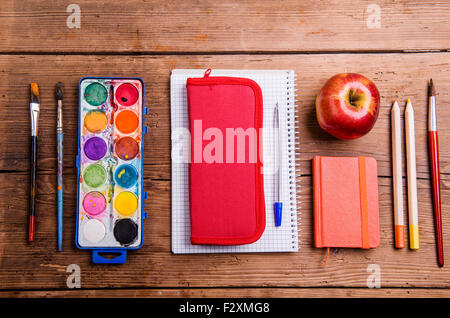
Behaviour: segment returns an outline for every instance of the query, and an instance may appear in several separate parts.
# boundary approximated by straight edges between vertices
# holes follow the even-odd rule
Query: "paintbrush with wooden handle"
[[[30,83],[30,104],[31,126],[31,149],[30,172],[30,187],[29,210],[29,218],[28,237],[28,241],[30,242],[34,241],[35,225],[35,217],[36,211],[35,207],[36,195],[36,183],[37,161],[37,146],[38,126],[38,122],[40,107],[39,87],[38,87],[37,83]]]
[[[438,260],[438,264],[440,267],[444,267],[444,257],[443,240],[442,225],[441,206],[440,183],[439,156],[439,149],[437,123],[436,102],[436,91],[432,79],[429,81],[428,92],[429,103],[428,116],[428,141],[429,145],[430,167],[432,179],[433,207],[435,223],[435,230]]]
[[[62,83],[58,81],[55,92],[57,101],[57,130],[56,128],[57,136],[57,199],[58,231],[58,250],[62,251],[63,224],[63,131],[62,108],[63,92],[62,87]]]

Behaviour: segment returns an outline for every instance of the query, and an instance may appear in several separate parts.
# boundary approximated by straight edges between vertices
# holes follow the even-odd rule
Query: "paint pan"
[[[133,186],[137,183],[138,179],[138,174],[137,169],[133,166],[129,164],[123,164],[116,169],[115,174],[115,181],[120,187],[125,188],[129,188]]]
[[[138,117],[133,111],[129,110],[123,110],[116,115],[115,120],[115,126],[119,132],[123,133],[124,134],[129,134],[134,132],[138,127],[139,123],[139,119]]]
[[[100,106],[105,103],[108,97],[108,93],[106,87],[101,84],[97,82],[94,82],[86,87],[84,91],[84,98],[87,103],[93,106]]]
[[[143,135],[147,132],[147,128],[143,126],[144,116],[148,111],[144,106],[144,89],[142,80],[134,78],[86,77],[79,82],[78,154],[76,159],[78,171],[76,244],[79,248],[93,250],[93,263],[123,263],[127,258],[104,259],[98,254],[102,252],[110,252],[125,255],[128,250],[141,248],[143,241],[143,221],[147,215],[143,210],[144,200],[147,196],[143,188]]]
[[[130,244],[136,240],[138,233],[138,225],[130,219],[122,219],[118,221],[117,221],[114,227],[114,231],[113,231],[115,239],[122,244],[126,245]]]
[[[107,149],[107,145],[104,139],[95,136],[90,138],[85,142],[84,147],[84,152],[86,156],[87,157],[92,160],[96,161],[101,159],[106,155]]]
[[[90,219],[84,224],[83,228],[83,232],[84,236],[89,242],[93,243],[97,243],[103,240],[106,234],[106,229],[104,224],[100,221],[96,219]]]
[[[130,106],[134,105],[138,101],[139,95],[139,93],[136,87],[132,84],[128,83],[124,83],[119,86],[116,90],[115,96],[118,103],[123,106]]]
[[[99,164],[92,164],[88,166],[87,166],[83,173],[83,179],[84,181],[89,187],[96,188],[104,184],[106,180],[107,176],[105,168]]]
[[[106,113],[100,110],[90,110],[85,116],[84,121],[84,125],[89,132],[95,133],[99,133],[103,131],[106,128],[107,124],[107,118]]]
[[[121,216],[128,217],[135,213],[138,207],[138,200],[137,196],[133,193],[128,191],[124,191],[122,192],[121,192],[115,197],[114,204],[115,209]]]
[[[101,214],[105,209],[106,207],[106,200],[102,193],[101,193],[97,191],[94,191],[87,193],[83,200],[83,207],[84,209],[89,215],[94,216]]]
[[[131,160],[135,158],[138,154],[139,152],[139,146],[137,142],[134,138],[130,137],[123,137],[116,142],[115,147],[115,151],[118,157],[123,160]]]

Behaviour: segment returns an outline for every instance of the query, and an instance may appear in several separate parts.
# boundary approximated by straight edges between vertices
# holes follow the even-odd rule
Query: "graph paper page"
[[[209,76],[219,76],[242,77],[251,79],[258,83],[262,90],[263,96],[263,157],[264,185],[266,212],[266,227],[264,233],[258,241],[252,244],[232,246],[200,245],[192,245],[190,241],[189,183],[188,172],[190,150],[189,146],[190,142],[186,82],[188,77],[203,77],[205,70],[184,70],[178,69],[172,71],[170,84],[171,94],[172,171],[172,252],[176,254],[201,253],[275,252],[291,252],[298,251],[299,247],[297,197],[295,162],[295,72],[288,70],[213,70]],[[281,226],[275,227],[274,208],[277,185],[276,180],[277,176],[275,172],[278,166],[276,151],[277,140],[280,140],[281,162],[280,168],[281,200],[283,204],[283,221]],[[276,131],[273,127],[276,103],[279,107],[281,139],[277,137]]]

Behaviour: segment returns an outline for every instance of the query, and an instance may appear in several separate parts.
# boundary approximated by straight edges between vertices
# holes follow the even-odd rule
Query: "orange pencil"
[[[397,101],[395,101],[391,110],[392,145],[392,156],[393,178],[393,189],[394,211],[395,239],[395,248],[405,248],[404,229],[403,202],[402,179],[402,162],[401,139],[401,133],[400,110]]]

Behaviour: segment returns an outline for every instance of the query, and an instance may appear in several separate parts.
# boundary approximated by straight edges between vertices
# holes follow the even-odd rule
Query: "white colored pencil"
[[[393,178],[393,189],[394,211],[395,239],[395,248],[405,248],[404,233],[403,201],[402,180],[402,162],[401,139],[401,132],[400,109],[396,100],[391,110],[392,147],[392,156]]]
[[[410,248],[415,250],[420,248],[419,247],[418,212],[417,189],[416,163],[415,140],[414,111],[410,99],[408,99],[406,108],[405,109],[405,126],[406,146],[407,168],[408,199],[409,232]]]

